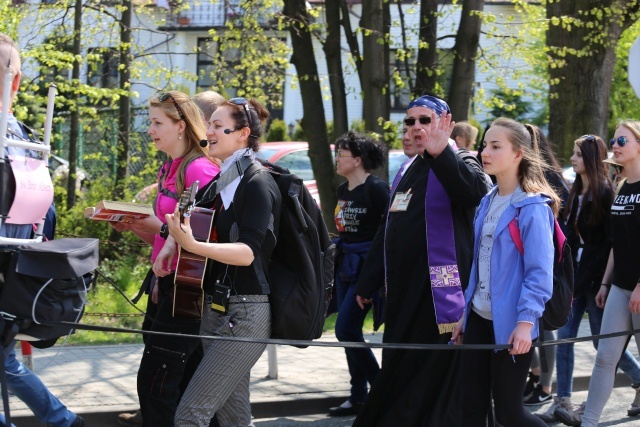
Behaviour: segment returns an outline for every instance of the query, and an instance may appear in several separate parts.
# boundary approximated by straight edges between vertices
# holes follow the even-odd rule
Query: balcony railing
[[[181,9],[169,16],[167,24],[175,27],[198,28],[222,27],[229,21],[237,18],[247,12],[240,5],[242,0],[183,0]],[[274,13],[280,11],[282,7],[276,6],[265,14],[262,10],[257,21],[263,26],[269,26]]]

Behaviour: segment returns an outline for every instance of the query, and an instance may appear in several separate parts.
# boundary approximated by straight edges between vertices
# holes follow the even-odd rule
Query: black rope
[[[137,329],[132,329],[91,325],[80,323],[62,321],[58,322],[43,322],[42,324],[53,326],[65,326],[81,330],[92,330],[106,332],[140,334],[173,337],[230,341],[263,344],[274,344],[289,345],[299,347],[330,347],[353,348],[371,348],[417,350],[496,350],[511,349],[513,345],[481,344],[462,344],[458,345],[442,344],[396,343],[339,342],[331,342],[304,340],[266,339],[245,337],[211,336],[187,334],[180,334],[156,331],[145,331]],[[628,331],[624,331],[598,335],[532,343],[532,347],[541,347],[564,344],[570,344],[616,337],[633,335],[640,333],[640,329]]]

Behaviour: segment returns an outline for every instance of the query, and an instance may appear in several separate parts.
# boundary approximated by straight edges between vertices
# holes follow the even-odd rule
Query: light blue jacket
[[[493,324],[496,344],[505,344],[519,321],[531,322],[534,326],[531,330],[532,340],[538,337],[538,320],[542,315],[545,304],[552,296],[553,282],[554,247],[553,243],[554,217],[549,204],[550,198],[543,194],[528,194],[518,188],[509,204],[499,219],[495,230],[490,262],[490,284]],[[469,285],[465,292],[465,328],[475,289],[478,282],[478,251],[482,226],[493,196],[498,189],[495,185],[482,200],[477,210],[474,222],[474,256]],[[519,208],[518,221],[525,254],[520,254],[515,245],[510,234],[508,225],[516,216]]]

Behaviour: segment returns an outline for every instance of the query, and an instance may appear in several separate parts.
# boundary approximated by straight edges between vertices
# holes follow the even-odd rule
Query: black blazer
[[[600,195],[605,211],[603,219],[597,224],[589,224],[594,204],[592,200],[583,200],[583,205],[576,222],[576,213],[578,209],[578,198],[574,198],[568,224],[568,242],[571,248],[576,274],[574,286],[574,295],[579,295],[590,289],[597,291],[601,284],[611,247],[610,220],[610,207],[613,201],[613,190],[606,186]],[[576,262],[577,253],[581,246],[583,249],[580,262]],[[580,244],[580,235],[585,243]]]

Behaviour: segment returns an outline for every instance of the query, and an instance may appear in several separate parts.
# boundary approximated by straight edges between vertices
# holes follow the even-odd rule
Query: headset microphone
[[[208,146],[208,140],[200,140],[199,145],[200,143],[200,146],[204,148]]]
[[[234,132],[236,132],[229,129],[224,129],[224,133],[226,134],[230,134]]]

